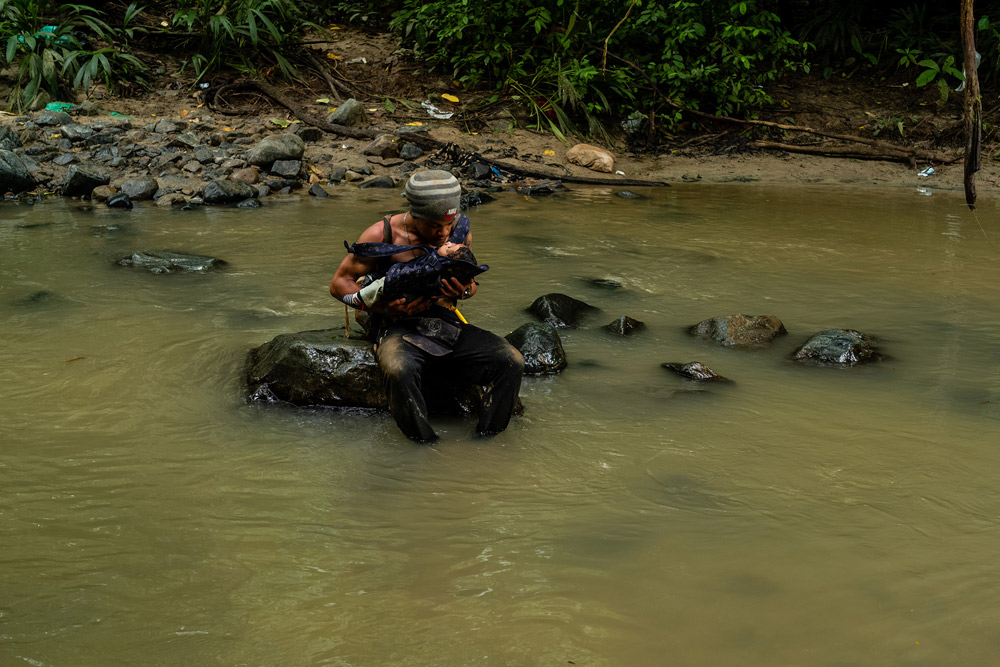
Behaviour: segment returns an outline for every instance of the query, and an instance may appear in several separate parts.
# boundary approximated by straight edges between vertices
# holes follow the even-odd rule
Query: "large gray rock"
[[[285,134],[269,135],[263,139],[247,153],[247,159],[250,164],[261,166],[269,166],[278,160],[300,160],[304,155],[305,145],[302,139],[295,134]]]
[[[346,101],[327,116],[327,122],[334,124],[355,127],[363,124],[366,118],[366,112],[364,104],[352,98]]]
[[[847,329],[827,329],[816,333],[805,343],[793,353],[793,359],[802,362],[809,362],[822,365],[852,366],[877,360],[879,356],[874,346],[875,339],[859,331]]]
[[[551,293],[537,298],[527,310],[541,320],[556,328],[569,328],[576,327],[584,316],[588,313],[598,309],[584,302],[560,293]]]
[[[63,195],[69,197],[90,197],[93,190],[97,187],[109,184],[111,176],[109,172],[103,169],[84,164],[74,164],[69,167],[63,187]]]
[[[776,317],[772,315],[753,316],[741,314],[719,316],[705,320],[691,327],[690,332],[695,335],[712,340],[726,347],[751,348],[765,347],[771,343],[776,337],[787,333],[783,323]]]
[[[301,406],[314,405],[387,409],[387,402],[378,365],[374,357],[371,342],[364,339],[345,339],[342,329],[334,329],[283,334],[250,352],[247,379],[250,399],[258,401],[283,402]]]
[[[159,188],[158,180],[151,176],[144,176],[125,180],[121,185],[121,189],[132,201],[151,200]]]
[[[224,260],[206,256],[187,254],[167,250],[161,251],[151,250],[149,251],[138,251],[118,261],[118,265],[144,270],[156,274],[204,272],[226,265]]]
[[[60,133],[62,137],[67,139],[73,143],[77,143],[82,142],[90,138],[95,134],[95,130],[89,126],[71,123],[60,127]]]
[[[22,141],[16,132],[8,125],[0,126],[0,149],[10,151],[23,146]]]
[[[506,340],[521,352],[525,362],[524,373],[529,375],[552,374],[563,370],[567,365],[567,358],[557,331],[554,327],[546,323],[527,323],[505,336]]]
[[[204,200],[206,204],[224,204],[237,203],[247,199],[256,197],[258,193],[256,188],[249,184],[240,181],[228,179],[217,179],[206,186],[204,193]]]
[[[69,114],[63,111],[53,110],[43,110],[33,119],[37,125],[46,127],[73,124],[73,119]]]
[[[19,193],[34,188],[35,183],[22,159],[14,153],[8,150],[0,149],[0,194],[7,192]]]

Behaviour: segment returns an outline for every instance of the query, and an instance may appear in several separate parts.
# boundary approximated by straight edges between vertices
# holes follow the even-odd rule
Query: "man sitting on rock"
[[[504,339],[492,333],[461,321],[453,310],[457,299],[468,299],[476,294],[478,286],[472,276],[440,278],[440,290],[434,295],[386,297],[364,306],[366,312],[378,315],[369,330],[377,344],[376,356],[385,380],[390,411],[403,433],[417,442],[432,442],[438,439],[428,420],[427,402],[423,390],[429,379],[457,388],[465,384],[484,387],[477,431],[481,435],[498,433],[507,428],[517,400],[524,364],[521,354]],[[384,243],[408,248],[385,257],[368,257],[352,252],[344,258],[331,281],[330,292],[336,298],[356,308],[368,303],[354,296],[361,290],[358,279],[386,277],[393,266],[418,260],[449,242],[467,246],[472,243],[468,217],[458,214],[461,186],[451,173],[433,169],[412,175],[404,188],[410,210],[387,217],[363,231],[357,244]]]

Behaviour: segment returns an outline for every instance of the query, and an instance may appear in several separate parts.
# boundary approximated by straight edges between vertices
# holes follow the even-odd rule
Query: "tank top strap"
[[[470,219],[465,214],[461,214],[449,238],[450,243],[465,244],[467,238],[470,231]]]

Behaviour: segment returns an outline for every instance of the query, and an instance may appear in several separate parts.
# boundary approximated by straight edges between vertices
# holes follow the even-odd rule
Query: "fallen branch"
[[[923,151],[912,151],[896,147],[888,150],[884,149],[877,151],[866,150],[854,148],[816,145],[807,146],[766,141],[751,141],[747,145],[755,148],[777,150],[793,153],[809,154],[818,156],[904,162],[913,165],[917,158],[942,164],[949,164],[959,160],[961,156],[949,156]]]

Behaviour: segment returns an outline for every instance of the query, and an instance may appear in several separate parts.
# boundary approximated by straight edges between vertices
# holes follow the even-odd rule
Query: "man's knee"
[[[406,343],[399,338],[387,338],[379,347],[376,355],[381,371],[388,381],[393,382],[410,377],[419,372],[419,363],[406,347]]]

